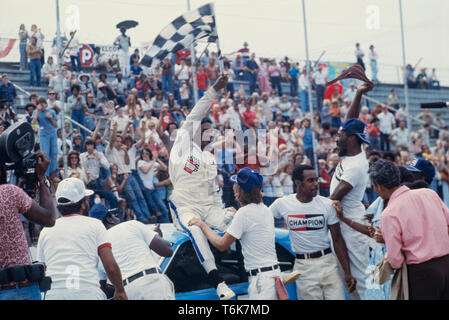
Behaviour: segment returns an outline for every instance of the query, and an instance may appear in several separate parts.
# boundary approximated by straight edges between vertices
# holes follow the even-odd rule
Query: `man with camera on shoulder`
[[[43,152],[35,153],[36,164],[35,171],[40,197],[39,204],[26,194],[25,191],[15,185],[7,184],[7,175],[5,170],[0,169],[0,233],[2,236],[0,243],[0,300],[41,300],[41,289],[45,273],[43,264],[32,264],[28,248],[27,242],[20,219],[19,213],[23,214],[27,219],[35,223],[48,227],[52,227],[55,223],[56,218],[58,214],[54,198],[50,191],[49,184],[45,174],[50,162]]]

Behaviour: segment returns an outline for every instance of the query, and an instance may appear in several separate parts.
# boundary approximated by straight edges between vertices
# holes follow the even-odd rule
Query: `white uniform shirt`
[[[38,256],[38,261],[45,263],[47,267],[46,274],[52,278],[51,290],[47,292],[49,293],[62,290],[64,295],[73,293],[75,295],[85,295],[88,297],[94,297],[105,300],[106,296],[100,288],[99,281],[98,267],[100,260],[98,253],[100,249],[111,245],[107,237],[106,230],[103,224],[100,220],[80,215],[69,215],[57,219],[55,225],[50,228],[44,228],[40,234],[37,248]]]
[[[331,243],[328,231],[328,225],[332,225],[339,222],[335,210],[332,206],[332,201],[319,195],[315,196],[311,202],[307,203],[303,203],[298,200],[295,193],[276,200],[270,207],[273,216],[278,219],[283,218],[289,230],[290,241],[293,251],[299,254],[310,253],[326,249],[330,247]]]
[[[157,267],[157,263],[154,258],[149,247],[156,234],[151,228],[136,220],[123,222],[107,230],[107,236],[111,242],[113,255],[120,269],[123,279],[125,279],[144,270]],[[102,280],[106,280],[106,274],[103,266],[100,262],[99,268],[100,278]]]
[[[341,201],[345,217],[352,219],[362,220],[365,212],[365,208],[362,202],[366,187],[369,182],[369,177],[368,173],[369,165],[365,152],[363,151],[357,155],[351,157],[347,156],[338,163],[331,181],[330,194],[332,194],[342,179],[348,183],[353,187],[344,197]]]
[[[217,170],[217,165],[214,157],[210,152],[202,150],[192,139],[192,132],[195,130],[200,130],[200,122],[209,109],[217,94],[214,88],[212,87],[208,89],[189,114],[181,128],[177,130],[177,136],[174,144],[171,150],[169,162],[169,173],[173,186],[172,198],[176,203],[190,205],[196,204],[200,206],[217,205],[215,196],[219,189],[216,182]],[[195,199],[194,203],[191,199]]]
[[[275,247],[275,236],[274,219],[269,209],[262,203],[258,204],[249,204],[239,209],[235,214],[231,224],[226,232],[235,238],[240,240],[242,247],[242,252],[244,259],[245,270],[249,270],[276,265],[278,262]]]

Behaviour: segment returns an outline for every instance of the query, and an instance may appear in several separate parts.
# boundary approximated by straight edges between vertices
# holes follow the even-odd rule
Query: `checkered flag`
[[[217,36],[213,3],[210,3],[188,12],[180,16],[174,20],[167,26],[163,29],[146,51],[140,63],[147,67],[151,67],[153,63],[161,61],[171,53],[175,53],[182,49],[190,47],[192,43],[200,39],[207,39],[207,42],[212,43],[217,42]]]

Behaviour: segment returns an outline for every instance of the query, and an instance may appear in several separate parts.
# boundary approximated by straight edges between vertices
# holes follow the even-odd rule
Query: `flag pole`
[[[223,59],[220,47],[218,33],[216,20],[215,15],[215,7],[214,3],[211,3],[212,13],[213,13],[213,17],[215,24],[215,33],[217,37],[216,40],[216,44],[218,52],[219,64],[221,74],[222,73],[224,73],[224,66]]]
[[[196,71],[196,56],[194,43],[192,43],[190,47],[190,55],[192,68],[193,88],[194,105],[197,103],[198,99],[198,87]],[[190,1],[191,0],[187,0],[187,8],[189,12],[191,10]]]
[[[312,132],[312,148],[314,165],[317,171],[317,175],[319,176],[319,166],[317,162],[316,149],[316,135],[314,131],[314,115],[312,101],[312,96],[310,76],[311,71],[310,68],[309,52],[308,43],[308,38],[306,18],[305,4],[305,0],[302,0],[302,8],[304,28],[305,43],[306,59],[306,64],[307,78],[309,82],[308,98],[310,114],[310,125]]]
[[[65,115],[66,109],[64,92],[63,83],[62,69],[63,61],[63,54],[62,43],[60,28],[59,0],[56,0],[56,7],[57,29],[57,48],[58,56],[57,54],[58,59],[57,64],[58,62],[58,91],[62,109],[60,119],[61,117],[61,134],[62,142],[63,164],[63,178],[67,178],[68,167],[67,160],[66,140],[65,121]]]
[[[404,92],[405,101],[407,116],[408,139],[409,141],[409,151],[410,157],[412,154],[412,150],[411,133],[412,127],[411,129],[411,124],[409,108],[408,89],[406,69],[406,59],[405,40],[403,23],[402,6],[402,0],[399,0],[399,6],[401,34],[402,49],[403,69]]]

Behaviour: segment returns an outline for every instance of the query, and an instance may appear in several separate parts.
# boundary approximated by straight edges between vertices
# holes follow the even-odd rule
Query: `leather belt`
[[[26,280],[22,282],[17,282],[10,284],[4,284],[0,285],[0,290],[8,290],[20,288],[27,287],[35,284],[37,282],[31,282],[28,280]]]
[[[160,270],[157,268],[150,268],[133,275],[123,280],[123,285],[125,286],[135,280],[149,274],[160,273]]]
[[[296,254],[296,259],[305,259],[318,258],[322,256],[326,255],[332,252],[331,248],[327,248],[327,249],[311,253],[300,254]]]
[[[275,270],[279,268],[279,264],[268,267],[264,267],[247,271],[247,275],[250,276],[255,276],[259,273],[261,272],[265,272]]]

